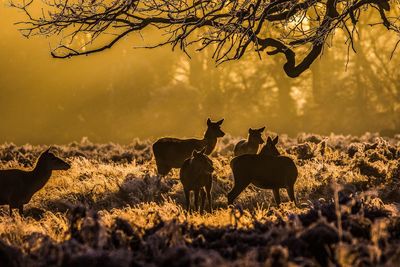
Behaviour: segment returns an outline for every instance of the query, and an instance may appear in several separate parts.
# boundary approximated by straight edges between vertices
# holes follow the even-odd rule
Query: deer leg
[[[156,163],[157,167],[157,171],[161,176],[165,176],[166,175],[170,172],[172,168],[169,166],[168,165],[157,162]]]
[[[188,213],[190,210],[190,190],[184,189],[185,198],[186,202],[186,209]]]
[[[228,205],[233,204],[233,202],[239,195],[250,183],[235,183],[234,187],[233,188],[228,194]]]
[[[293,201],[296,206],[297,206],[297,204],[294,191],[294,185],[289,185],[287,188],[288,194],[291,201]]]
[[[211,213],[213,212],[212,205],[212,201],[211,190],[211,186],[209,187],[207,187],[206,190],[208,202],[209,208],[209,212]]]
[[[19,205],[18,208],[20,216],[23,216],[23,205]]]
[[[213,179],[212,181],[212,175],[209,175],[208,180],[208,182],[205,187],[205,191],[207,195],[208,203],[209,209],[208,210],[211,214],[213,210],[212,207],[212,199],[211,192]]]
[[[278,206],[279,206],[281,202],[279,192],[279,188],[274,188],[273,191],[274,198],[277,205]]]
[[[202,215],[204,210],[206,197],[206,192],[204,188],[203,188],[201,189],[200,190],[201,204],[200,208],[200,212]]]
[[[199,197],[200,191],[199,189],[195,189],[194,192],[194,201],[195,211],[198,212],[199,210]]]

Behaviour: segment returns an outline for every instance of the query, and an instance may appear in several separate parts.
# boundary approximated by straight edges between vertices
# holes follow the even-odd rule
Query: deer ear
[[[277,144],[279,140],[279,136],[276,136],[273,140],[273,144],[276,145]]]
[[[207,120],[207,124],[209,127],[212,123],[209,117]]]
[[[268,136],[267,140],[267,144],[269,144],[273,142],[270,136]]]
[[[265,130],[265,126],[259,129],[257,130],[261,133]]]
[[[217,125],[221,125],[223,123],[224,119],[219,120],[221,121],[216,122]]]
[[[248,131],[248,132],[250,135],[253,131],[253,129],[249,128]]]

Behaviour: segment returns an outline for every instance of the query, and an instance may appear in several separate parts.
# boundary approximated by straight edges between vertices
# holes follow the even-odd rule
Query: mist
[[[67,143],[87,137],[94,142],[107,142],[130,143],[134,138],[151,139],[167,135],[183,137],[203,135],[207,118],[216,119],[225,118],[224,128],[227,133],[236,136],[245,136],[249,127],[266,127],[270,131],[295,135],[300,132],[351,134],[358,135],[367,131],[390,135],[400,130],[399,111],[400,107],[399,74],[396,70],[399,60],[397,53],[390,59],[396,40],[382,28],[368,29],[368,24],[360,22],[360,33],[363,37],[363,46],[355,39],[355,52],[348,49],[345,36],[338,34],[325,49],[321,58],[314,63],[311,69],[296,79],[288,78],[282,70],[283,57],[262,55],[262,61],[254,51],[242,59],[217,66],[211,57],[212,51],[190,51],[191,59],[177,49],[173,52],[170,46],[154,49],[141,49],[134,46],[144,46],[154,40],[154,30],[144,31],[141,36],[133,34],[111,49],[95,55],[66,59],[53,59],[50,54],[55,40],[36,37],[29,39],[23,38],[14,23],[23,19],[23,14],[7,7],[5,1],[0,8],[1,17],[0,30],[2,37],[0,41],[0,142],[28,143],[37,144]]]

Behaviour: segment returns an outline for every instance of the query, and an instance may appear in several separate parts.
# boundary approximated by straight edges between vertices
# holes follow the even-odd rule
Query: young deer
[[[185,160],[180,171],[180,179],[183,185],[186,202],[186,208],[188,212],[190,209],[190,191],[194,191],[194,195],[195,201],[194,205],[195,207],[195,211],[199,211],[199,196],[201,197],[201,201],[200,212],[203,213],[205,202],[206,196],[207,196],[209,207],[209,212],[212,213],[212,202],[211,195],[212,181],[213,163],[209,157],[205,153],[207,148],[203,148],[200,152],[193,151],[192,157]]]
[[[185,160],[190,157],[193,151],[197,149],[199,151],[206,147],[205,154],[210,155],[215,147],[217,142],[217,138],[225,136],[225,134],[220,128],[221,124],[223,123],[223,119],[217,122],[213,122],[208,118],[207,123],[208,127],[203,139],[189,139],[167,138],[162,138],[156,141],[153,145],[153,153],[155,157],[158,173],[162,175],[167,175],[172,168],[180,168]]]
[[[237,156],[245,154],[257,154],[260,145],[264,143],[262,136],[261,136],[265,128],[266,127],[264,127],[257,129],[253,129],[249,128],[249,132],[248,139],[239,141],[235,146],[234,151],[234,155]]]
[[[232,204],[238,195],[251,183],[260,188],[273,190],[275,200],[278,206],[280,203],[279,188],[286,188],[291,201],[296,202],[294,191],[294,187],[298,174],[297,168],[293,160],[285,156],[281,156],[275,146],[279,140],[277,136],[273,141],[269,136],[267,142],[261,150],[259,154],[246,154],[233,158],[230,164],[232,169],[235,183],[233,189],[228,194],[228,204]]]
[[[41,154],[33,170],[27,171],[16,169],[0,170],[0,205],[9,205],[9,211],[11,217],[13,208],[18,208],[21,215],[23,214],[23,205],[28,203],[34,194],[42,188],[47,182],[51,176],[53,170],[69,170],[70,165],[50,152],[49,153],[49,148]]]

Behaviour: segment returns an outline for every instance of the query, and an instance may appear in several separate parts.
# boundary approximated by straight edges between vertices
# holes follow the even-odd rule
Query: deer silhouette
[[[234,148],[234,155],[237,156],[245,154],[257,154],[260,145],[264,143],[264,141],[261,136],[263,132],[265,129],[265,127],[264,127],[257,129],[253,129],[249,128],[248,135],[248,139],[246,140],[242,140],[237,143]]]
[[[272,189],[276,203],[279,205],[280,201],[279,188],[286,188],[291,201],[296,202],[294,191],[294,185],[297,179],[298,171],[296,166],[292,159],[285,156],[281,156],[276,147],[278,140],[277,136],[273,141],[269,136],[267,142],[258,154],[246,154],[233,158],[230,163],[234,178],[234,187],[228,194],[228,204],[232,204],[239,194],[251,183],[257,187],[264,189]]]
[[[212,172],[214,171],[213,164],[212,160],[205,154],[206,148],[204,148],[199,152],[194,150],[191,157],[185,160],[180,171],[180,179],[183,185],[186,202],[186,207],[187,211],[190,211],[190,192],[194,190],[194,201],[195,211],[199,211],[199,196],[201,199],[200,212],[203,213],[206,198],[206,196],[208,200],[209,212],[212,213],[212,200],[211,196],[212,182]]]
[[[204,135],[203,139],[188,139],[168,138],[168,137],[157,140],[153,145],[153,153],[155,157],[158,173],[161,175],[167,175],[172,168],[180,168],[185,160],[191,156],[193,151],[196,150],[200,151],[204,148],[207,155],[211,154],[215,147],[218,139],[226,134],[220,129],[223,119],[214,123],[208,118],[207,123],[208,127]]]
[[[28,203],[36,192],[43,188],[51,176],[53,170],[68,170],[71,166],[63,160],[51,153],[49,148],[40,155],[35,166],[32,170],[28,171],[18,169],[0,170],[0,205],[9,205],[9,212],[11,217],[13,208],[18,208],[21,215],[23,215],[23,205]]]

